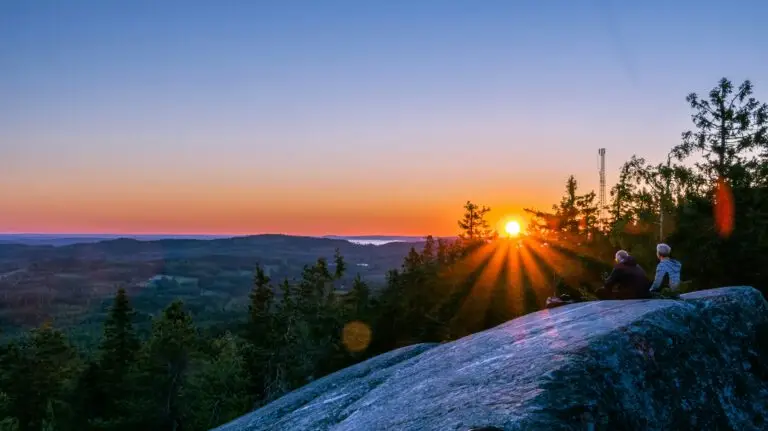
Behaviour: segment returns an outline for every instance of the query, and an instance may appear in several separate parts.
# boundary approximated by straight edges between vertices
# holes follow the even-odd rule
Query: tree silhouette
[[[718,177],[727,178],[733,169],[739,166],[754,162],[745,152],[749,150],[761,150],[764,154],[768,146],[768,104],[761,104],[753,96],[753,87],[750,81],[746,80],[736,90],[729,79],[722,78],[716,87],[711,90],[705,99],[692,92],[686,99],[694,111],[692,118],[696,131],[687,131],[682,134],[682,143],[673,149],[673,154],[681,160],[695,152],[701,152],[706,162],[698,166],[713,180]]]
[[[492,237],[492,230],[486,218],[487,213],[491,211],[489,207],[474,204],[468,200],[464,207],[465,212],[462,219],[458,221],[458,225],[461,231],[459,235],[461,239],[472,241],[483,241]]]

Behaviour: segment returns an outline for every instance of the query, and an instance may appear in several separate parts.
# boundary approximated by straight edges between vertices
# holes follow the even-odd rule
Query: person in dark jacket
[[[604,286],[595,293],[599,299],[643,299],[650,298],[649,286],[651,282],[644,271],[633,257],[627,251],[621,250],[616,253],[616,264],[608,278],[604,281]],[[618,287],[617,292],[613,292],[615,287]]]

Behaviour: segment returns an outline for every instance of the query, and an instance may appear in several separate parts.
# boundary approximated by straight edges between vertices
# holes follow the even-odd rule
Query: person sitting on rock
[[[633,257],[626,250],[619,250],[615,256],[616,264],[608,278],[604,281],[604,286],[596,292],[596,296],[600,299],[645,299],[650,297],[650,293],[648,289],[650,282],[644,271]],[[618,287],[618,292],[614,292],[614,287]]]
[[[657,244],[656,250],[659,263],[656,268],[656,272],[654,280],[650,288],[650,292],[654,293],[659,292],[663,287],[668,287],[673,291],[677,291],[680,285],[681,263],[676,260],[671,258],[671,247],[665,243]]]

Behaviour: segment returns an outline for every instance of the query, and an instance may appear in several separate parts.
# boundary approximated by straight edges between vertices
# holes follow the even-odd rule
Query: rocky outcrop
[[[682,300],[599,301],[574,304],[530,314],[489,330],[450,343],[412,346],[382,355],[319,380],[218,429],[222,431],[281,430],[465,430],[491,425],[504,430],[768,430],[768,306],[759,292],[751,287],[731,287],[685,294]]]

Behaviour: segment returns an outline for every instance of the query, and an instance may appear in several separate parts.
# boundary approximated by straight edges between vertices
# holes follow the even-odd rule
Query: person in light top
[[[659,262],[657,266],[654,280],[650,288],[650,292],[657,292],[665,287],[669,287],[672,291],[677,291],[680,285],[681,263],[671,257],[671,247],[666,244],[662,243],[657,245],[656,249]]]

